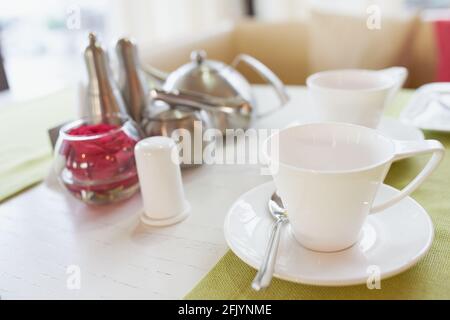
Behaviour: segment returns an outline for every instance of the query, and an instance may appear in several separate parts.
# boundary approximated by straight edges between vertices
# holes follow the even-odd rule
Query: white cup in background
[[[389,103],[395,94],[403,85],[408,74],[407,68],[401,67],[393,67],[377,71],[360,69],[335,70],[320,72],[312,75],[307,78],[307,84],[311,107],[315,121],[329,121],[350,123],[365,126],[372,128],[376,128],[380,121],[386,105]]]
[[[366,127],[349,124],[331,123],[313,123],[286,128],[266,140],[266,145],[278,145],[278,148],[273,148],[266,155],[271,163],[276,162],[273,178],[278,192],[286,207],[293,234],[302,245],[313,250],[329,252],[345,249],[356,243],[365,220],[368,214],[379,212],[393,205],[414,191],[431,173],[438,165],[444,154],[444,149],[441,143],[435,140],[415,141],[395,141],[381,135],[375,130]],[[373,205],[378,188],[385,178],[393,161],[425,153],[432,153],[432,157],[422,171],[395,197],[381,204]]]

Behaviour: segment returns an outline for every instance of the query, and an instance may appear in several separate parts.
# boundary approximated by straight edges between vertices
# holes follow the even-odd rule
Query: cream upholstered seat
[[[141,58],[146,63],[166,71],[170,71],[187,62],[191,50],[204,49],[208,53],[208,57],[230,63],[238,53],[247,53],[260,60],[270,68],[287,84],[304,84],[308,75],[320,70],[342,68],[365,68],[376,69],[396,65],[405,65],[409,70],[408,87],[416,87],[433,80],[436,61],[436,51],[432,23],[422,21],[418,17],[384,19],[380,30],[370,30],[366,27],[364,18],[336,16],[313,12],[307,21],[274,22],[264,22],[249,20],[232,25],[225,25],[203,33],[154,45],[141,49]],[[242,64],[239,69],[254,83],[262,82],[258,75]]]

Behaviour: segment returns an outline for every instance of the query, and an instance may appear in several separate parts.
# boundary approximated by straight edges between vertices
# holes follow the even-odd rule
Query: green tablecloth
[[[256,271],[244,263],[230,251],[226,254],[204,278],[185,298],[190,299],[450,299],[450,157],[447,156],[433,175],[412,195],[429,213],[435,226],[435,239],[429,252],[418,264],[409,270],[397,276],[381,281],[381,290],[370,290],[364,285],[345,287],[324,287],[296,284],[274,278],[270,287],[264,291],[256,292],[251,289],[250,285]],[[422,167],[427,159],[421,158],[415,158],[402,161],[394,164],[385,182],[395,187],[400,188],[406,185]],[[392,116],[397,116],[402,107],[406,104],[410,97],[412,91],[403,91],[396,99],[387,113]],[[440,140],[448,151],[450,147],[450,135],[437,133],[425,132],[426,138]]]
[[[6,106],[0,105],[0,202],[20,191],[42,180],[46,175],[52,159],[52,152],[47,130],[68,120],[76,117],[75,99],[75,89],[66,89],[28,102],[17,103]]]

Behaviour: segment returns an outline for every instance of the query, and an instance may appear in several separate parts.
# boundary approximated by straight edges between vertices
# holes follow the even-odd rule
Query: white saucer
[[[387,137],[397,140],[424,140],[424,135],[422,131],[416,127],[409,124],[404,123],[401,121],[393,118],[383,117],[377,130]]]
[[[361,284],[365,284],[368,278],[375,270],[379,270],[381,279],[387,278],[402,272],[414,265],[423,257],[430,247],[434,236],[433,225],[426,211],[412,198],[407,197],[396,205],[380,213],[369,216],[363,230],[360,241],[351,248],[339,252],[329,253],[315,252],[302,247],[291,234],[289,225],[284,226],[275,268],[275,277],[290,281],[315,285],[338,286]],[[245,262],[255,268],[259,267],[269,236],[270,227],[273,221],[269,214],[267,207],[267,201],[276,188],[272,181],[259,186],[242,195],[233,205],[226,216],[224,228],[226,241],[233,252]],[[381,201],[398,193],[399,191],[387,185],[382,185],[379,191],[375,202]]]

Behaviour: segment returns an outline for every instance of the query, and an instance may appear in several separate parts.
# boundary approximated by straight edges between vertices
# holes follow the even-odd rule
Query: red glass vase
[[[134,155],[134,146],[142,137],[137,125],[128,118],[116,115],[108,117],[107,123],[99,123],[86,119],[75,121],[66,125],[61,129],[55,149],[54,167],[61,183],[75,197],[89,204],[105,204],[123,200],[132,196],[139,188],[137,172]]]

